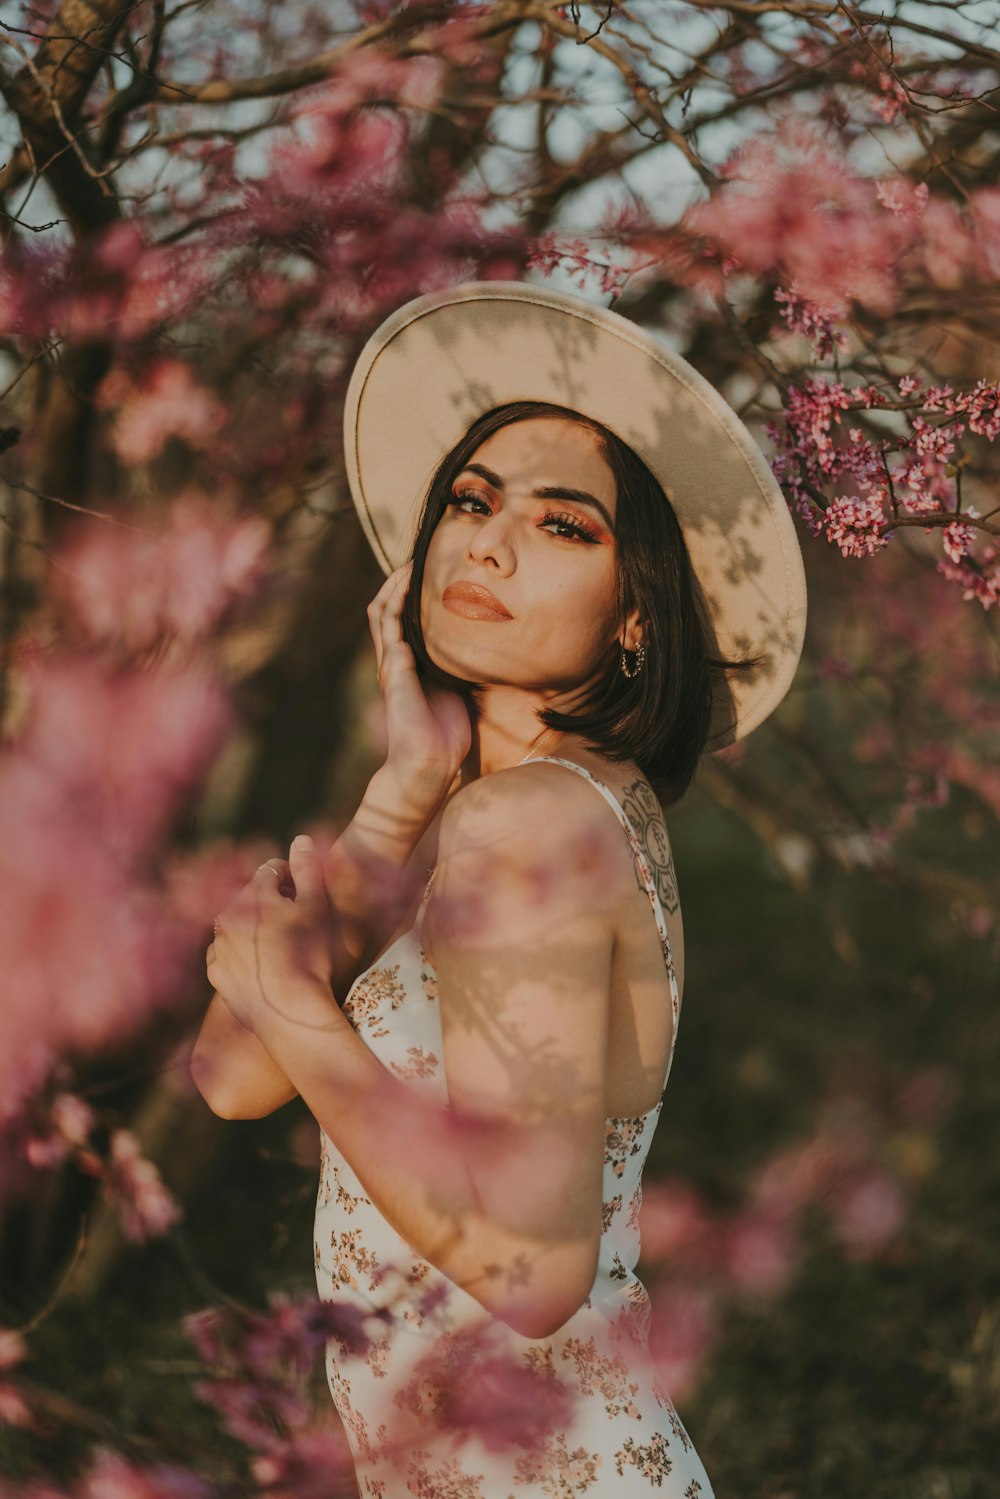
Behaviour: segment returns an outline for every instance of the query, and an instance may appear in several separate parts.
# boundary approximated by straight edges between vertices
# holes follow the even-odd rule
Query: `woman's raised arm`
[[[324,878],[330,909],[330,935],[333,993],[341,1004],[356,976],[370,964],[393,931],[426,874],[421,855],[423,839],[436,809],[418,811],[385,766],[374,775],[356,814],[324,861]],[[214,994],[190,1056],[192,1078],[213,1112],[226,1119],[263,1118],[298,1095],[297,1090],[258,1039],[237,1020],[219,996]]]
[[[422,842],[442,806],[459,785],[462,766],[471,746],[471,722],[463,700],[445,691],[426,696],[419,678],[412,649],[403,639],[400,615],[412,568],[409,562],[392,572],[367,609],[386,712],[387,759],[371,780],[355,816],[324,860],[323,875],[330,911],[331,990],[341,1004],[355,978],[374,960],[425,880]],[[297,1090],[254,1035],[239,1024],[216,995],[212,1001],[190,1059],[193,1079],[214,1112],[231,1119],[262,1117],[296,1096]]]

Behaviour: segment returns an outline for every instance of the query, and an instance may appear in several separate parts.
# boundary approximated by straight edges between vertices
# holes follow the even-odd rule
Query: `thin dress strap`
[[[629,840],[651,907],[657,925],[668,977],[674,1021],[670,1057],[672,1061],[680,1013],[680,998],[663,908],[648,860],[629,819],[618,799],[606,784],[577,762],[555,756],[525,757],[519,764],[549,761],[565,766],[581,775],[600,791],[614,811]]]

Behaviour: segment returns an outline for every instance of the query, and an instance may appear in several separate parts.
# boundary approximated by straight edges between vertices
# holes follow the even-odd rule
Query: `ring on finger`
[[[260,870],[267,868],[278,878],[279,882],[281,878],[280,873],[268,862],[266,861],[258,866],[255,872],[260,872]]]

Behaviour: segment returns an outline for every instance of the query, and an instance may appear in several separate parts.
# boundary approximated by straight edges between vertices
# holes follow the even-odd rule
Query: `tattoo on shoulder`
[[[658,895],[665,911],[671,914],[677,913],[679,902],[671,849],[660,805],[647,781],[638,779],[625,788],[622,801],[623,807],[635,831],[656,882]],[[638,886],[643,885],[637,861],[634,866]]]

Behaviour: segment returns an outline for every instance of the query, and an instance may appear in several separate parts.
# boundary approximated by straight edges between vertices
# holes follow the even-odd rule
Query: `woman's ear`
[[[638,609],[634,609],[626,616],[623,634],[618,638],[627,650],[633,653],[645,638],[645,624]]]

